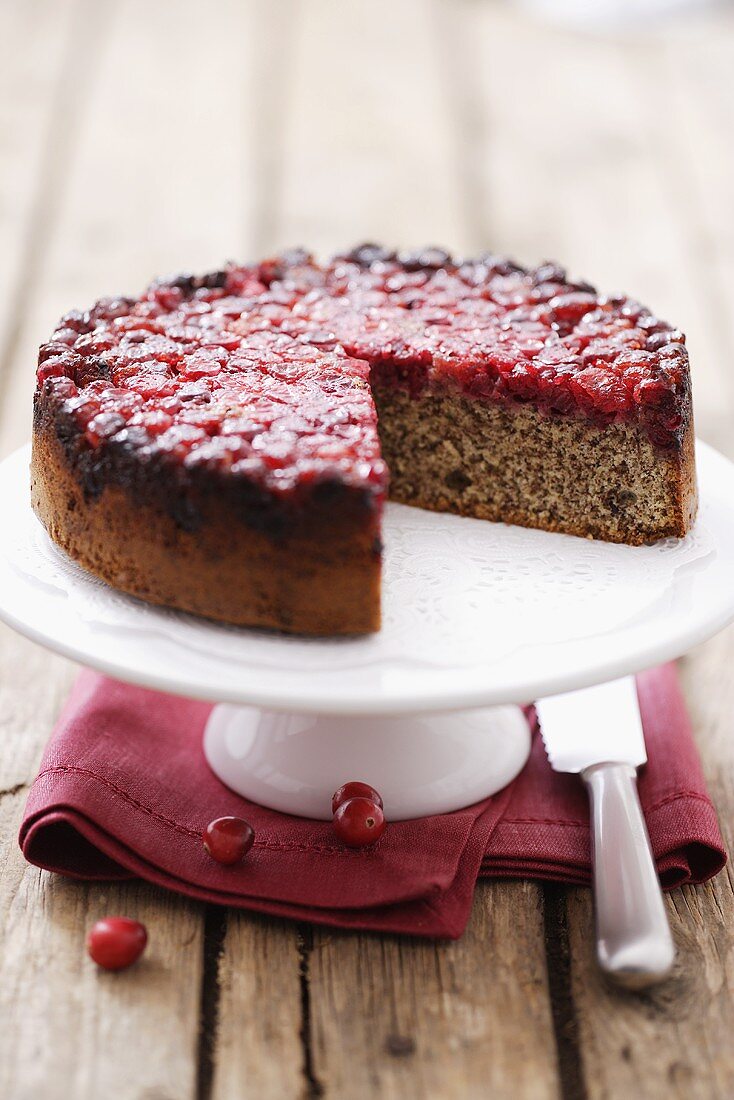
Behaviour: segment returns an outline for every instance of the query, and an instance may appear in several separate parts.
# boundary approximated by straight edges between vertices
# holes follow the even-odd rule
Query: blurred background
[[[282,247],[302,244],[322,254],[370,238],[394,245],[439,244],[464,253],[490,248],[531,263],[552,257],[608,291],[627,290],[687,332],[692,355],[698,428],[707,440],[734,454],[734,329],[730,304],[734,287],[734,10],[731,5],[677,0],[208,0],[0,0],[0,455],[27,439],[36,348],[61,313],[112,292],[138,292],[155,274],[217,266],[229,258],[254,258]]]

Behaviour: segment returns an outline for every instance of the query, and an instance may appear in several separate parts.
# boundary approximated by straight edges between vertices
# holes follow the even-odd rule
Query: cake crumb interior
[[[377,410],[382,452],[390,471],[390,499],[428,509],[639,545],[680,533],[680,495],[671,455],[656,448],[635,423],[611,424],[602,428],[572,417],[549,416],[531,406],[479,401],[457,392],[429,388],[417,395],[373,377],[372,388]]]

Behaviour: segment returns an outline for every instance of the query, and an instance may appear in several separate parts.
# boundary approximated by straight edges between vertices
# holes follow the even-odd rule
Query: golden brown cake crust
[[[380,625],[380,555],[375,543],[378,520],[368,524],[352,516],[329,515],[326,508],[289,537],[278,538],[234,521],[226,508],[220,512],[213,497],[203,523],[194,531],[184,531],[164,509],[134,500],[127,488],[107,484],[96,499],[86,495],[55,433],[50,428],[34,433],[31,476],[33,508],[53,540],[76,561],[112,586],[154,604],[168,606],[228,623],[313,635],[359,634],[377,631]]]
[[[96,497],[87,492],[51,422],[34,432],[32,463],[32,506],[53,540],[76,561],[114,587],[155,604],[173,607],[222,622],[319,636],[361,634],[380,629],[379,516],[366,520],[362,510],[315,508],[286,538],[234,521],[226,502],[209,493],[197,528],[188,531],[152,499],[140,502],[126,486],[107,483]],[[384,453],[392,472],[391,499],[419,507],[637,545],[687,533],[697,508],[693,425],[691,417],[680,450],[657,449],[632,425],[596,427],[579,420],[550,419],[528,406],[511,408],[484,404],[458,394],[411,397],[400,389],[375,387]]]

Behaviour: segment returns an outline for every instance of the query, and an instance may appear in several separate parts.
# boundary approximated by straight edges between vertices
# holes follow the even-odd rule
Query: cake
[[[461,261],[436,248],[405,254],[365,244],[322,265],[302,250],[204,275],[158,279],[138,298],[104,298],[85,312],[68,312],[39,354],[34,410],[31,502],[51,538],[80,564],[115,587],[142,599],[230,623],[312,635],[361,634],[380,629],[381,513],[386,498],[431,509],[635,545],[686,535],[696,508],[690,373],[684,336],[633,299],[602,295],[549,262],[529,270],[492,254]]]

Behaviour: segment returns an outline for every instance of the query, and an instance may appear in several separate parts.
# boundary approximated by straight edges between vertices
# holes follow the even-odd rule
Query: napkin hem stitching
[[[497,826],[518,824],[539,825],[555,825],[588,828],[588,820],[578,820],[551,818],[527,817],[523,818],[503,818]],[[696,791],[684,790],[667,796],[648,807],[643,807],[644,814],[651,814],[666,805],[681,799],[692,798],[703,802],[713,809],[713,804],[710,798]]]
[[[191,829],[149,807],[114,782],[88,769],[73,765],[54,765],[41,770],[34,781],[33,786],[45,775],[56,773],[74,773],[93,779],[110,789],[139,810],[188,837],[197,839],[201,837],[202,830]],[[255,841],[253,847],[266,850],[297,851],[346,855],[363,859],[377,854],[380,847],[379,841],[368,848],[357,850],[337,845],[313,844],[302,842],[288,842],[272,840]]]

